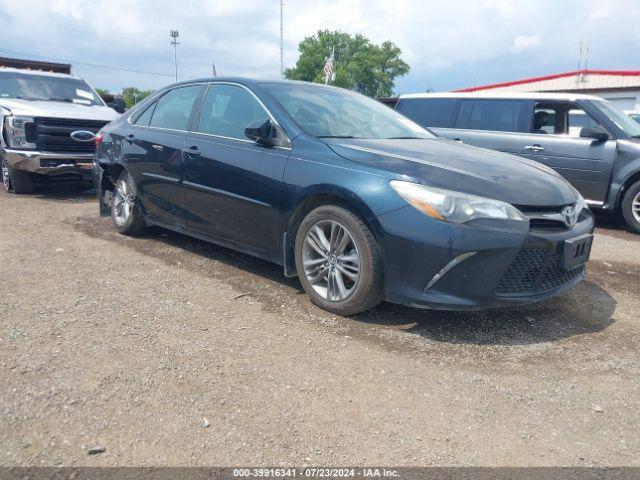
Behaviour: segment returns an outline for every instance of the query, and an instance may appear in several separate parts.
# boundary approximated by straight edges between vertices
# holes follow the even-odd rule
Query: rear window
[[[511,132],[519,131],[519,126],[525,103],[517,100],[475,100],[470,114],[468,127],[469,129]]]
[[[396,110],[423,126],[428,127],[449,127],[451,117],[456,101],[454,98],[410,98],[406,99],[401,99]]]

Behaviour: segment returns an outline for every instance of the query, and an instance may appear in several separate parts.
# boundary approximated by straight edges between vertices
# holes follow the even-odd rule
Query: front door
[[[608,189],[610,176],[615,158],[617,145],[616,140],[611,138],[605,141],[598,141],[591,138],[580,138],[580,128],[587,126],[597,126],[598,124],[591,116],[577,105],[569,102],[536,102],[531,121],[531,132],[521,138],[519,154],[523,156],[547,165],[560,173],[588,200],[600,203],[604,202]]]
[[[265,147],[256,144],[245,136],[244,130],[250,122],[268,120],[269,115],[257,98],[246,88],[237,84],[213,83],[208,90],[195,126],[186,140],[184,181],[189,228],[232,242],[273,253],[279,251],[280,218],[279,214],[282,194],[282,177],[290,149]]]

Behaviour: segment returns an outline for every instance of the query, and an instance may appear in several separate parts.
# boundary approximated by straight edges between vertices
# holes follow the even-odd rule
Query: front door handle
[[[189,155],[189,156],[196,157],[201,155],[202,154],[200,150],[195,146],[191,146],[191,147],[183,149],[183,152]]]
[[[538,144],[533,144],[535,145],[528,145],[524,147],[525,150],[535,152],[540,152],[545,150],[545,148]]]

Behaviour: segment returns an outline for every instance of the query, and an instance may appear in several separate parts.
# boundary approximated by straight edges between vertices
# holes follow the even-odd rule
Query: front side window
[[[537,134],[545,134],[566,135],[573,137],[578,138],[583,127],[595,127],[600,126],[587,112],[574,103],[566,102],[541,101],[535,104],[533,119],[531,121],[531,132]]]
[[[519,131],[519,122],[525,103],[517,100],[476,100],[472,108],[469,121],[469,129],[498,131],[509,132],[515,132]]]
[[[580,132],[583,127],[596,127],[600,126],[591,116],[582,109],[576,108],[568,111],[568,132],[569,136],[576,137],[580,137]]]
[[[270,117],[266,111],[250,92],[240,86],[221,84],[213,84],[209,89],[203,104],[197,131],[203,133],[237,139],[247,139],[245,135],[245,128],[251,123],[257,121],[265,121]]]
[[[14,98],[32,100],[56,101],[86,105],[105,105],[85,81],[77,78],[62,76],[46,75],[7,71],[0,71],[0,98]]]
[[[444,128],[449,127],[450,120],[456,101],[454,98],[409,98],[400,100],[397,110],[421,125],[427,127],[440,127]]]
[[[153,127],[185,131],[188,130],[190,116],[195,102],[201,89],[200,85],[189,86],[176,88],[163,95],[157,102],[152,114],[149,126]]]
[[[546,106],[547,105],[537,104],[534,110],[534,117],[532,129],[532,133],[541,134],[553,134],[560,133],[561,126],[559,122],[561,116],[556,107],[552,105]]]
[[[312,136],[319,138],[434,138],[432,134],[413,121],[377,101],[356,93],[333,87],[326,87],[314,84],[305,84],[265,83],[263,85],[283,107],[303,131]]]

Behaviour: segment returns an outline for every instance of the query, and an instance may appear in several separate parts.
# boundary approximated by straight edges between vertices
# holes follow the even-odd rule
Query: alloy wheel
[[[636,221],[640,223],[640,193],[638,193],[632,201],[632,213]]]
[[[114,207],[114,214],[115,220],[118,225],[124,225],[132,215],[135,203],[135,195],[131,186],[128,182],[128,177],[123,177],[118,183],[115,190]]]
[[[308,231],[304,239],[302,255],[303,266],[306,277],[313,289],[322,297],[330,301],[342,301],[349,297],[356,288],[360,275],[360,257],[356,245],[350,232],[341,224],[332,220],[323,220],[313,225]]]
[[[6,159],[3,159],[1,167],[1,172],[3,184],[5,191],[10,192],[11,190],[11,183],[9,173],[9,168]]]

